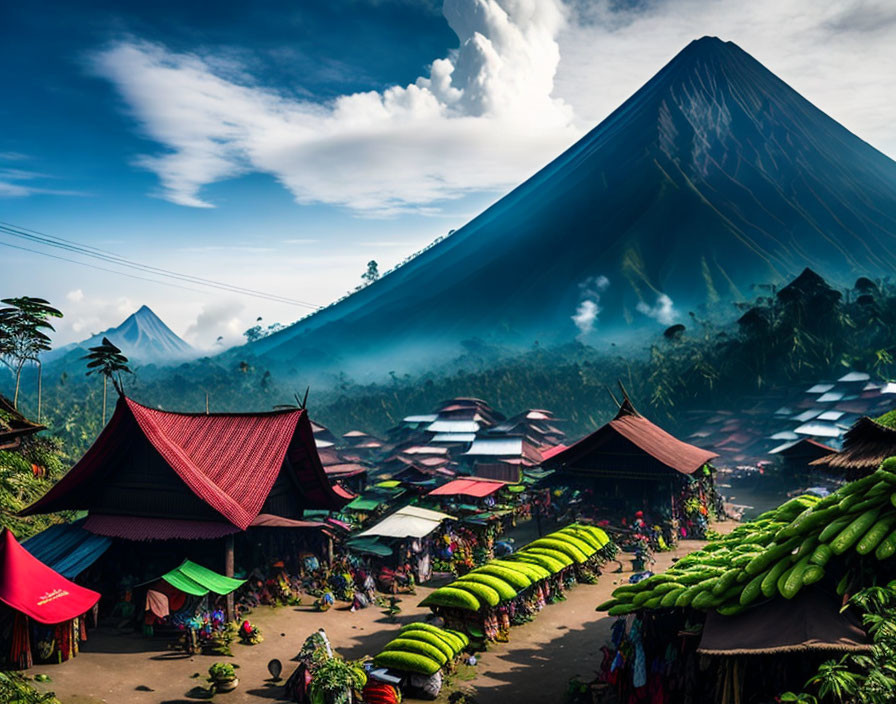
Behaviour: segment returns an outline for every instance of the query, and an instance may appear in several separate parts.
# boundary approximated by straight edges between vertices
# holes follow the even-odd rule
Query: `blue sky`
[[[330,0],[326,2],[215,3],[175,2],[108,2],[6,3],[0,10],[0,55],[4,100],[0,105],[0,220],[88,244],[143,263],[321,304],[354,287],[370,258],[387,268],[466,220],[559,153],[632,93],[691,39],[711,33],[737,42],[813,102],[885,153],[896,154],[892,96],[896,90],[896,12],[890,2],[876,1],[756,0],[752,3],[655,0],[634,3],[576,0],[419,0]],[[296,320],[305,308],[204,290],[190,290],[129,278],[0,246],[0,294],[46,296],[66,310],[57,340],[67,342],[108,327],[146,302],[192,343],[207,348],[219,334],[232,341],[261,314],[266,322]],[[0,234],[0,241],[43,249]]]

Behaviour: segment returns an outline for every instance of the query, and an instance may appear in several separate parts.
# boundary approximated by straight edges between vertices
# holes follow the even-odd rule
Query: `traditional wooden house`
[[[812,470],[811,463],[817,460],[837,452],[835,448],[820,442],[812,438],[801,438],[801,439],[784,443],[773,449],[768,453],[777,459],[778,465],[782,474],[793,477],[806,477]]]
[[[589,502],[602,510],[604,515],[626,514],[630,517],[637,509],[646,511],[648,520],[658,521],[665,518],[675,518],[684,523],[693,523],[697,512],[705,514],[714,507],[715,495],[712,472],[709,463],[718,455],[679,440],[638,413],[627,398],[621,405],[615,418],[589,435],[545,460],[542,466],[556,470],[550,479],[553,484],[565,484],[589,491]]]
[[[0,450],[14,449],[20,445],[22,438],[32,435],[44,429],[45,426],[32,422],[19,413],[12,403],[2,395],[0,395]]]
[[[812,468],[841,476],[849,480],[866,476],[875,471],[884,459],[896,455],[896,411],[890,411],[875,419],[865,416],[858,419],[844,435],[842,449],[838,452],[832,452],[809,463]]]
[[[301,521],[306,509],[339,510],[347,501],[333,490],[320,462],[306,411],[300,408],[262,413],[229,413],[207,414],[176,413],[149,408],[122,396],[108,424],[81,460],[38,501],[22,511],[22,516],[68,510],[87,510],[84,529],[95,534],[132,541],[224,539],[224,569],[226,576],[234,576],[234,536],[252,527],[316,527],[320,523]],[[171,558],[182,560],[183,554]]]

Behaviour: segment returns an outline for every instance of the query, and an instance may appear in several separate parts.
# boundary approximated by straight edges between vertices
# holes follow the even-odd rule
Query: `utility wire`
[[[321,306],[303,301],[244,287],[228,284],[223,282],[177,272],[136,262],[98,248],[80,244],[76,242],[37,231],[19,227],[8,223],[0,222],[0,234],[4,234],[47,246],[53,247],[98,260],[117,266],[121,266],[150,274],[229,292],[318,310]],[[52,256],[43,251],[17,247],[23,250],[47,256]],[[54,258],[73,263],[84,263],[79,261],[56,256]],[[157,280],[143,277],[131,277],[158,283],[164,283]],[[114,273],[123,273],[100,267],[93,267]]]
[[[207,293],[199,289],[191,288],[170,282],[147,278],[121,271],[110,269],[41,251],[5,242],[0,241],[0,246],[3,246],[23,251],[37,254],[62,261],[87,267],[93,269],[120,275],[126,277],[150,282],[179,289],[201,293]]]

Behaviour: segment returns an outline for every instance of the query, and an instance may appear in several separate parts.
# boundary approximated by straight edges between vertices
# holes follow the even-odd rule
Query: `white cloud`
[[[56,331],[53,341],[57,344],[83,340],[92,335],[118,325],[140,307],[127,296],[110,298],[85,294],[82,289],[75,289],[68,292],[65,297],[68,302],[62,309],[64,317],[54,324]]]
[[[145,133],[160,145],[160,151],[138,157],[137,164],[158,174],[161,197],[186,206],[212,207],[201,191],[209,184],[254,172],[273,174],[301,203],[324,202],[379,216],[411,211],[432,216],[441,202],[470,192],[500,189],[519,183],[615,109],[692,39],[709,33],[737,43],[826,112],[883,151],[896,155],[896,129],[892,117],[892,95],[896,93],[896,52],[892,51],[896,6],[887,0],[755,0],[746,4],[737,0],[650,0],[626,4],[611,0],[445,0],[443,13],[460,40],[460,48],[433,62],[427,73],[409,85],[342,96],[324,104],[310,100],[300,84],[290,92],[265,86],[229,58],[203,53],[175,53],[160,45],[129,38],[96,55],[95,70],[114,83]],[[0,183],[0,194],[17,195],[28,189],[19,182]]]
[[[77,191],[46,187],[44,182],[52,177],[47,174],[25,169],[4,167],[0,166],[0,197],[25,197],[38,194],[73,196],[82,196],[87,194]],[[2,152],[0,156],[0,162],[9,161],[17,162],[27,160],[27,155],[16,152]]]
[[[567,99],[581,119],[593,124],[607,116],[692,40],[708,34],[733,41],[822,110],[880,150],[896,157],[896,130],[893,119],[893,97],[896,91],[896,3],[886,0],[754,0],[745,3],[738,0],[649,0],[627,4],[610,0],[569,0],[569,19],[558,36],[562,56],[555,82],[555,95]]]
[[[554,73],[561,57],[556,37],[565,22],[565,8],[559,0],[445,0],[443,13],[460,40],[459,49],[433,62],[428,73],[407,86],[342,96],[324,105],[253,83],[241,68],[207,55],[172,53],[163,46],[133,39],[115,44],[94,57],[94,69],[113,82],[147,135],[165,147],[161,153],[140,156],[137,164],[158,174],[162,197],[186,206],[211,207],[201,194],[202,186],[250,172],[272,173],[302,203],[323,201],[374,214],[392,214],[478,190],[509,186],[538,169],[581,134],[567,103],[552,96]]]
[[[652,318],[665,325],[672,325],[678,317],[678,311],[675,310],[672,299],[666,294],[660,293],[657,297],[655,305],[651,306],[642,301],[637,304],[636,310],[646,316]]]
[[[250,324],[243,321],[240,314],[244,311],[245,305],[238,301],[220,301],[204,305],[194,321],[188,326],[184,335],[185,340],[200,349],[223,349],[245,341],[241,334]]]

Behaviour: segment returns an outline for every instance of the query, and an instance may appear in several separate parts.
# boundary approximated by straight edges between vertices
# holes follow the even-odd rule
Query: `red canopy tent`
[[[99,600],[100,594],[73,583],[38,560],[19,544],[9,529],[3,529],[0,539],[0,602],[43,624],[56,624],[78,617],[91,609]]]
[[[429,492],[428,496],[451,496],[460,495],[481,498],[487,497],[506,485],[504,482],[479,479],[464,478],[451,481]]]

